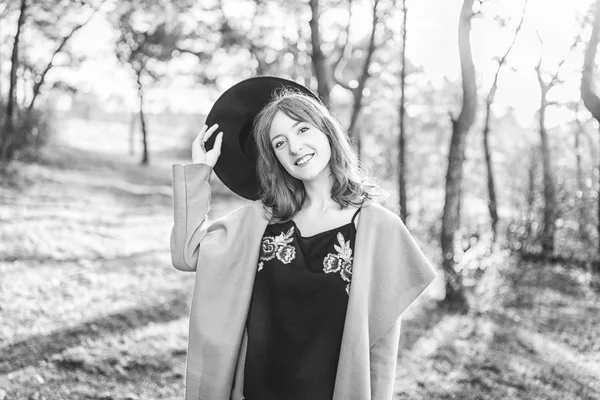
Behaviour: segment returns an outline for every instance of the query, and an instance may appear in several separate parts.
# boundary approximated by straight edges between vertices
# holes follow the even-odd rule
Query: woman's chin
[[[327,176],[327,175],[323,169],[319,170],[311,170],[303,171],[300,173],[296,172],[295,177],[305,183],[317,181],[317,180],[322,179]]]

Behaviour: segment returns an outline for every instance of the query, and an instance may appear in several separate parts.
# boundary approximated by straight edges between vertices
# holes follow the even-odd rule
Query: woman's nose
[[[289,145],[288,147],[291,154],[298,154],[302,149],[303,148],[301,143],[299,140],[295,139],[289,141]]]

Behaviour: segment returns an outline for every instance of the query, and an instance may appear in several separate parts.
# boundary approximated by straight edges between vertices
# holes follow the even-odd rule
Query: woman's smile
[[[298,159],[294,164],[301,167],[305,165],[313,158],[314,154],[315,153],[313,153],[304,156]]]

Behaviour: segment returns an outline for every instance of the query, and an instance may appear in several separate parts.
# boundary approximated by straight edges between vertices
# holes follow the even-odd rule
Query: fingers
[[[200,131],[196,137],[195,136],[194,142],[198,142],[202,143],[206,142],[218,127],[218,124],[214,124],[209,129],[206,124],[204,125],[203,125]]]
[[[207,127],[206,125],[203,125],[200,131],[196,137],[195,138],[193,142],[202,142],[202,140],[205,134]]]
[[[216,138],[215,141],[213,148],[217,153],[218,154],[220,155],[221,151],[222,140],[223,136],[223,132],[219,132],[219,133]]]
[[[203,138],[203,142],[206,142],[212,135],[217,129],[219,126],[218,124],[214,124],[207,130],[206,131]],[[206,128],[206,125],[205,126]]]

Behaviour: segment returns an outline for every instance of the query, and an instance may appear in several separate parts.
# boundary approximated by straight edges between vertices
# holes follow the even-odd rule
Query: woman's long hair
[[[340,209],[351,204],[357,206],[366,200],[372,200],[379,196],[381,190],[366,173],[352,147],[348,136],[342,129],[339,123],[324,105],[310,96],[288,89],[284,89],[276,94],[273,100],[266,105],[256,117],[254,123],[254,136],[258,150],[257,174],[260,180],[261,188],[260,197],[264,205],[271,208],[273,217],[282,221],[290,219],[300,210],[305,201],[306,193],[302,181],[291,176],[280,163],[271,144],[270,137],[271,123],[279,110],[293,120],[308,123],[325,133],[329,141],[331,152],[330,166],[333,183],[331,191],[331,198],[340,205]]]

